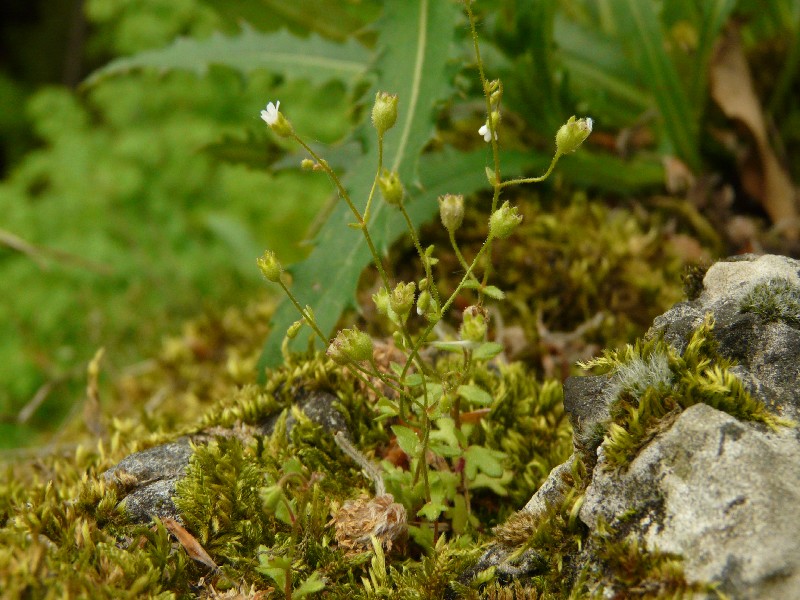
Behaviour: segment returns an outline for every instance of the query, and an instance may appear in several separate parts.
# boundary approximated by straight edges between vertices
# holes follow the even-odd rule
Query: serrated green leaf
[[[465,474],[469,480],[474,480],[479,471],[492,478],[496,478],[502,475],[504,470],[501,461],[504,456],[502,452],[485,448],[481,446],[470,446],[465,452]]]
[[[143,68],[153,68],[165,73],[174,70],[189,70],[202,77],[212,65],[225,66],[245,73],[260,68],[294,79],[306,79],[316,84],[322,84],[333,79],[352,84],[365,72],[370,59],[370,52],[353,39],[343,43],[330,42],[314,34],[306,38],[297,37],[286,31],[265,34],[245,25],[238,34],[227,36],[217,33],[206,39],[180,38],[165,48],[143,52],[132,56],[116,59],[93,73],[83,84],[91,86],[108,77]]]
[[[313,593],[319,592],[324,589],[326,584],[325,579],[319,572],[315,571],[300,584],[301,585],[292,592],[292,598],[301,598]]]
[[[387,168],[397,171],[407,190],[414,191],[419,178],[417,167],[420,153],[434,133],[433,108],[449,91],[446,68],[459,9],[456,3],[426,0],[389,2],[379,26],[378,62],[375,66],[377,81],[370,97],[378,90],[398,94],[400,99],[398,121],[385,137],[384,163]],[[343,310],[354,303],[354,294],[360,273],[372,258],[361,233],[346,229],[346,223],[352,220],[352,215],[344,203],[340,201],[314,241],[314,248],[307,260],[291,269],[294,280],[293,289],[302,304],[312,304],[317,312],[317,321],[323,332],[330,333]],[[366,154],[350,171],[345,184],[354,202],[363,210],[374,179],[376,148],[375,133],[366,125],[359,134],[365,141]],[[403,217],[380,201],[373,205],[369,228],[378,252],[384,253],[405,228]],[[274,366],[282,362],[281,348],[282,332],[297,318],[292,305],[285,301],[275,313],[273,332],[267,340],[262,358],[262,365]],[[408,209],[416,223],[426,220],[437,208],[435,202],[423,204],[412,196]],[[305,348],[309,338],[295,340],[294,348]]]
[[[472,403],[484,406],[492,405],[493,398],[490,394],[481,388],[473,385],[460,385],[457,391],[458,395]]]
[[[417,511],[417,516],[420,516],[432,522],[436,521],[439,517],[448,507],[444,504],[431,501],[427,503]]]

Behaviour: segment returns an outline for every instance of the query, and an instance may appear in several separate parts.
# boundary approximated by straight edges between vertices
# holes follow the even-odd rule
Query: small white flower
[[[587,129],[590,133],[592,132],[593,124],[593,119],[591,118],[586,118],[585,120]]]
[[[478,131],[478,132],[483,138],[487,143],[491,141],[491,133],[489,129],[488,124],[484,124]],[[499,139],[498,138],[497,132],[495,132],[495,140]]]
[[[278,121],[280,101],[277,101],[274,105],[271,101],[267,104],[266,109],[261,111],[261,118],[271,127]]]

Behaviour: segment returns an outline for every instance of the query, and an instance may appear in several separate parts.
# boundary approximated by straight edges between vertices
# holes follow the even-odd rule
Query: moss
[[[591,598],[618,597],[620,593],[626,598],[645,599],[680,598],[704,592],[712,592],[714,587],[704,584],[687,582],[682,563],[682,558],[678,555],[647,549],[633,536],[624,536],[604,522],[600,522],[589,543],[598,562],[586,568],[601,574],[599,582],[593,582],[592,589],[585,585],[580,592]]]
[[[657,338],[627,346],[621,350],[606,352],[602,358],[595,359],[585,364],[586,368],[599,367],[601,371],[614,373],[608,389],[611,419],[606,428],[604,448],[607,468],[619,468],[629,464],[642,448],[656,435],[670,425],[680,412],[693,405],[702,402],[742,420],[760,422],[774,429],[791,423],[769,411],[765,403],[753,397],[731,370],[733,362],[719,355],[713,335],[713,320],[709,314],[704,323],[693,332],[684,353],[680,354],[662,339]]]
[[[758,284],[745,296],[740,305],[741,312],[756,314],[764,320],[769,322],[782,321],[795,328],[800,327],[800,288],[791,284],[787,279],[774,278]]]
[[[540,375],[560,377],[569,373],[575,361],[588,358],[586,342],[600,347],[614,347],[631,342],[650,326],[653,319],[681,299],[681,273],[684,265],[678,248],[658,213],[647,213],[636,207],[611,208],[580,193],[569,195],[556,191],[546,200],[525,190],[510,190],[508,194],[519,194],[517,205],[525,218],[510,239],[493,243],[492,284],[507,292],[507,300],[496,306],[503,320],[498,329],[509,328],[506,333],[517,339],[512,357],[535,367]],[[464,223],[459,231],[458,240],[465,257],[474,256],[486,236],[485,206],[468,206]],[[585,347],[552,348],[546,332],[571,332],[592,321],[600,312],[606,317],[579,337]],[[461,269],[455,258],[440,251],[437,278],[444,293],[455,288]],[[412,255],[415,251],[407,242],[400,242],[390,253],[389,264],[401,265],[398,277],[408,281],[419,279],[418,274],[404,271],[402,265],[415,265]],[[450,247],[447,232],[437,223],[423,230],[421,237],[441,249]],[[361,286],[365,307],[374,290],[368,278]],[[474,304],[476,299],[465,291],[459,301],[462,306]],[[556,365],[547,366],[549,353]],[[379,322],[366,314],[369,323]]]

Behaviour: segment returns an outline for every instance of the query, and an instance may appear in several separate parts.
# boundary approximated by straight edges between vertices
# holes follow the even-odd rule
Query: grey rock
[[[177,518],[178,511],[172,499],[177,481],[185,475],[192,452],[189,439],[184,437],[175,441],[132,454],[104,473],[106,481],[116,481],[123,490],[130,490],[122,501],[123,506],[133,522],[148,522],[154,516]]]
[[[704,404],[698,404],[684,411],[670,429],[646,446],[625,471],[605,471],[602,451],[579,516],[592,532],[597,526],[599,517],[616,529],[622,529],[642,540],[649,549],[682,555],[687,582],[718,583],[720,591],[736,599],[780,598],[800,598],[800,448],[795,431],[787,428],[777,432],[746,423]]]
[[[133,522],[149,522],[154,516],[173,518],[180,521],[179,512],[172,499],[175,494],[177,482],[185,476],[193,450],[191,444],[207,444],[216,437],[237,437],[245,442],[254,436],[271,434],[279,415],[274,415],[258,428],[239,426],[227,429],[215,427],[192,436],[186,437],[132,454],[104,473],[105,481],[116,482],[126,495],[121,502]],[[314,422],[333,434],[342,430],[349,438],[349,430],[344,415],[332,405],[338,398],[326,392],[314,391],[305,396],[299,403],[299,408]],[[297,421],[291,412],[287,420],[287,433]]]
[[[604,586],[608,598],[627,590],[614,590],[592,539],[604,520],[618,535],[635,541],[648,551],[680,554],[687,581],[714,584],[731,599],[800,599],[800,430],[790,426],[775,432],[762,425],[743,422],[702,403],[682,412],[647,444],[625,469],[609,470],[598,430],[609,421],[609,404],[623,372],[609,377],[569,378],[565,383],[565,406],[575,433],[573,458],[555,469],[523,509],[538,516],[565,497],[564,474],[578,455],[592,472],[579,516],[589,530],[582,554],[568,558],[590,575],[590,587]],[[647,336],[660,336],[682,354],[693,332],[710,312],[715,320],[714,334],[720,354],[737,362],[733,370],[751,394],[763,401],[772,412],[797,421],[800,414],[800,332],[797,319],[770,318],[743,310],[742,303],[759,283],[771,286],[776,281],[800,290],[800,261],[784,257],[747,255],[713,264],[704,277],[702,291],[694,301],[680,303],[656,319]],[[513,577],[515,566],[503,564],[509,553],[491,547],[483,556],[481,567],[497,566],[499,572]],[[646,365],[650,371],[658,371],[657,365]]]

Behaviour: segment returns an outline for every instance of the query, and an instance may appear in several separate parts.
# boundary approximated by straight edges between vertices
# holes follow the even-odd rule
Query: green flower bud
[[[430,292],[426,289],[421,292],[418,297],[417,302],[417,314],[421,315],[425,314],[428,310],[432,302],[432,298]]]
[[[398,112],[397,110],[398,96],[384,92],[377,92],[375,102],[372,111],[372,122],[378,133],[379,137],[382,137],[384,133],[393,127],[396,121]]]
[[[399,283],[394,289],[389,299],[391,309],[402,318],[406,318],[412,307],[414,302],[415,292],[415,285],[412,281],[408,283]]]
[[[384,170],[378,181],[381,192],[384,199],[389,205],[397,206],[403,201],[404,191],[397,172],[391,172]]]
[[[464,311],[462,324],[459,330],[460,338],[465,341],[474,342],[480,342],[484,341],[487,331],[487,311],[483,307],[475,306],[469,306]]]
[[[441,221],[444,227],[450,232],[454,232],[462,225],[464,214],[464,199],[462,195],[456,195],[449,194],[439,197],[439,209]]]
[[[257,259],[257,264],[263,275],[267,280],[276,283],[280,281],[282,270],[282,268],[273,251],[266,250],[262,257]]]
[[[294,339],[297,335],[303,323],[303,319],[296,321],[287,329],[286,336],[290,339]]]
[[[372,295],[372,299],[374,303],[379,314],[386,316],[389,311],[389,293],[385,287],[381,287],[378,292]]]
[[[502,206],[493,213],[490,218],[489,225],[490,234],[495,238],[504,239],[510,236],[511,234],[523,219],[522,215],[519,215],[516,207],[511,207],[508,201],[505,201]]]
[[[573,115],[558,131],[556,135],[556,140],[557,152],[562,155],[571,153],[577,150],[590,134],[592,130],[593,122],[591,118],[576,119]]]
[[[344,365],[350,362],[359,362],[373,360],[373,343],[371,338],[367,333],[354,329],[345,329],[340,331],[331,343],[327,351],[328,356],[338,364]]]
[[[313,170],[316,165],[316,162],[310,159],[306,158],[304,158],[301,162],[301,169],[306,170]]]

